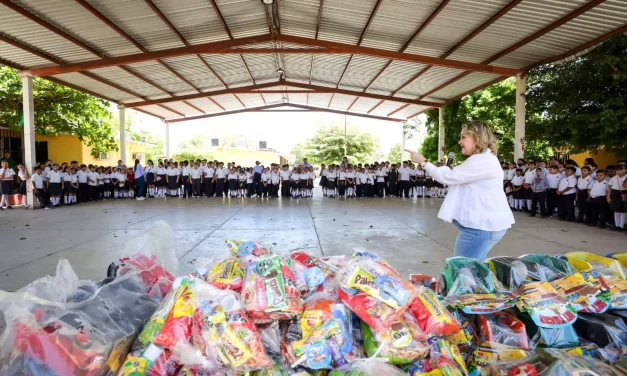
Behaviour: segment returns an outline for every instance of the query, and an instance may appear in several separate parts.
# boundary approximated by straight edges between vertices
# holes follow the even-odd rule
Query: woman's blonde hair
[[[462,126],[461,134],[465,134],[474,138],[475,142],[475,147],[474,154],[481,153],[488,149],[495,155],[497,155],[498,149],[497,141],[488,124],[480,121],[470,121]]]

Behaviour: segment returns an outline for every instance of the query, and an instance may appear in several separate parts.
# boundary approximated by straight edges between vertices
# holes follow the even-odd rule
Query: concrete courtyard
[[[120,256],[125,242],[160,220],[168,222],[176,234],[176,253],[180,261],[180,273],[189,272],[199,260],[228,254],[223,239],[228,238],[257,240],[281,253],[300,248],[315,254],[332,255],[350,254],[356,250],[367,250],[379,254],[405,275],[412,272],[439,274],[445,259],[451,256],[457,232],[453,225],[439,220],[436,215],[443,199],[327,199],[319,196],[305,200],[275,199],[151,199],[141,202],[133,200],[113,200],[51,210],[26,211],[18,208],[0,213],[0,289],[13,291],[42,276],[54,273],[58,260],[68,258],[81,279],[102,279],[109,263]],[[572,251],[589,251],[604,255],[610,252],[625,251],[625,234],[550,219],[530,218],[522,213],[516,213],[516,223],[490,255],[519,255],[536,252],[554,254]]]

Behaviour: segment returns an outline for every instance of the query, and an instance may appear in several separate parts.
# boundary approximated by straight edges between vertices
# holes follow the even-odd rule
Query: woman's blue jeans
[[[501,240],[507,231],[507,229],[499,231],[486,231],[465,227],[455,220],[453,220],[453,224],[460,230],[455,244],[454,253],[455,256],[462,256],[476,259],[481,262],[485,259],[493,246],[500,240]]]

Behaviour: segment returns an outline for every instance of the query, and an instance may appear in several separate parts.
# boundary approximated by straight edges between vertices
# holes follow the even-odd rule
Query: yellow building
[[[281,164],[286,164],[288,163],[286,158],[275,152],[262,150],[252,150],[240,148],[228,147],[217,147],[215,148],[211,148],[210,151],[215,159],[225,163],[234,162],[238,165],[250,167],[254,166],[256,161],[260,161],[262,165],[269,166],[273,163]]]
[[[80,141],[76,136],[70,135],[48,136],[36,135],[36,161],[43,162],[47,159],[51,160],[57,163],[76,161],[86,164],[109,165],[117,165],[117,162],[120,158],[120,151],[114,151],[100,155],[95,158],[92,154],[92,149]],[[16,161],[22,161],[22,134],[0,126],[0,149],[2,152],[9,151]],[[141,163],[145,163],[145,153],[146,147],[155,145],[138,141],[126,140],[126,161],[122,162],[127,165],[133,165],[135,159],[140,159]],[[120,143],[117,139],[118,150],[120,147]]]
[[[618,161],[627,159],[627,150],[623,150],[623,152],[619,152],[615,153],[607,152],[603,147],[596,152],[588,152],[576,154],[570,154],[567,159],[571,159],[575,161],[579,166],[583,166],[586,158],[593,158],[599,169],[605,169],[606,166],[615,164]]]

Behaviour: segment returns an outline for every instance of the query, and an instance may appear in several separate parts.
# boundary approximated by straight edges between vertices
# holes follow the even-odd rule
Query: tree
[[[402,146],[400,143],[397,143],[392,146],[388,155],[387,159],[390,163],[391,164],[397,164],[401,162],[401,158]]]
[[[292,146],[292,147],[290,151],[290,154],[294,156],[294,162],[296,163],[300,163],[305,157],[305,152],[304,145],[301,143],[297,143]]]
[[[213,153],[207,151],[209,148],[209,141],[206,135],[199,134],[192,137],[191,139],[184,141],[179,144],[177,152],[172,155],[172,158],[177,161],[190,160],[204,159],[213,160],[214,158]]]
[[[304,144],[304,154],[312,163],[323,163],[328,164],[341,162],[344,155],[344,127],[333,123],[332,125],[321,128],[319,132],[311,138],[306,140]],[[360,132],[355,128],[349,127],[346,134],[347,144],[347,156],[350,163],[365,163],[369,161],[369,157],[374,154],[376,148],[374,139],[370,133]]]
[[[621,35],[605,42],[584,56],[559,64],[551,64],[539,67],[530,71],[528,80],[527,101],[527,138],[546,139],[551,145],[565,149],[570,152],[595,151],[601,147],[614,151],[625,150],[627,135],[627,36]]]
[[[118,149],[115,137],[115,126],[108,102],[70,88],[36,77],[33,84],[34,89],[35,121],[36,133],[42,135],[48,135],[71,134],[77,136],[79,140],[91,148],[93,156]],[[0,65],[0,123],[20,132],[23,125],[22,89],[21,80],[16,70]]]

